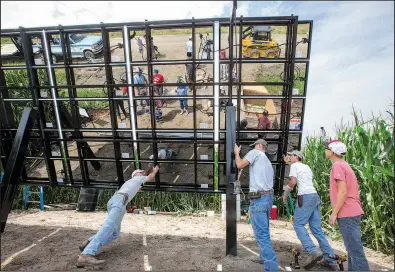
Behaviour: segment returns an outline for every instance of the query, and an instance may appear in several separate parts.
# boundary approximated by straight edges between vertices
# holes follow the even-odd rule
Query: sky
[[[335,127],[341,123],[352,122],[351,112],[353,107],[362,113],[365,118],[385,112],[394,100],[394,1],[389,1],[238,1],[237,15],[250,16],[298,15],[300,20],[314,20],[307,98],[304,125],[304,136],[318,134],[320,127],[324,127],[329,135],[335,136]],[[1,1],[1,28],[45,26],[58,25],[72,25],[93,23],[130,22],[149,20],[165,20],[197,18],[231,17],[232,1],[94,1],[44,1]]]

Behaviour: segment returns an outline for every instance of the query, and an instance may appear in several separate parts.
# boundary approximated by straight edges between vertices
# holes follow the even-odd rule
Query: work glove
[[[287,203],[289,193],[294,189],[292,188],[287,185],[284,190],[283,197],[283,202],[286,203]]]

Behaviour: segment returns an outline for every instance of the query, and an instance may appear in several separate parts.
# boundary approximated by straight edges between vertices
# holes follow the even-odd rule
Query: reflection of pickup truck
[[[88,59],[94,57],[99,54],[103,51],[103,42],[101,36],[89,36],[81,34],[70,34],[69,37],[70,42],[70,46],[72,58],[82,58],[84,57]],[[59,38],[54,35],[50,40],[51,51],[53,55],[52,57],[55,62],[58,59],[63,57],[62,54],[62,47],[61,42]],[[36,42],[33,46],[33,52],[37,52],[41,48],[41,44],[36,44]]]
[[[79,34],[70,34],[69,37],[70,42],[70,46],[72,58],[93,58],[98,55],[103,51],[103,44],[101,36],[90,36]],[[14,57],[23,57],[22,46],[21,41],[19,37],[14,37],[16,38],[12,38],[13,44],[1,44],[1,58]],[[62,52],[62,48],[61,43],[59,37],[53,36],[50,39],[50,43],[52,54],[52,58],[54,63],[59,59],[63,58]],[[33,52],[39,54],[42,47],[40,43],[33,43]]]

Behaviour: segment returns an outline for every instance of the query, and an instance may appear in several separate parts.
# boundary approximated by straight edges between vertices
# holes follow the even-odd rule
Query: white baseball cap
[[[294,155],[300,158],[300,160],[304,160],[304,156],[302,154],[299,150],[293,150],[295,151],[287,152],[288,155]]]
[[[133,172],[131,176],[133,178],[136,174],[146,172],[144,170],[138,169],[134,171]]]
[[[343,156],[346,154],[347,150],[346,145],[340,141],[338,140],[331,140],[333,141],[323,143],[326,147],[328,149],[335,153],[335,154],[339,156]]]

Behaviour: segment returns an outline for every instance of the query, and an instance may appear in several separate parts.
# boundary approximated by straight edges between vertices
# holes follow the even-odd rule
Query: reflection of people
[[[139,52],[139,53],[141,56],[141,60],[143,60],[143,43],[141,39],[139,38],[141,37],[137,37],[136,40],[137,40],[137,44]]]
[[[258,130],[269,130],[271,126],[271,122],[268,117],[269,116],[269,112],[266,110],[264,110],[261,117],[258,118]],[[266,133],[258,133],[258,138],[264,138],[266,135]]]
[[[136,71],[136,73],[133,78],[133,83],[136,84],[148,84],[148,83],[145,76],[142,73],[143,71],[141,67],[137,67],[135,73]],[[135,96],[148,96],[147,88],[144,86],[136,86],[135,89]],[[150,103],[149,99],[141,101],[142,100],[136,100],[136,102],[137,106],[138,106],[142,105],[145,109],[145,107],[150,105]],[[146,111],[146,113],[149,113],[149,107]]]
[[[160,147],[159,149],[158,147],[158,159],[162,160],[166,159],[170,159],[178,155],[178,150],[171,149],[167,148]],[[151,160],[154,159],[154,155],[150,155],[149,159]]]
[[[364,213],[361,204],[358,183],[355,173],[348,163],[344,159],[347,150],[346,145],[338,140],[335,140],[328,143],[324,143],[325,147],[325,155],[327,159],[331,160],[332,164],[330,179],[329,190],[332,209],[332,213],[328,222],[333,226],[337,222],[343,238],[348,257],[348,271],[371,271],[365,255],[361,238],[361,232],[360,227],[361,217]]]
[[[289,176],[290,180],[283,193],[283,202],[287,205],[289,193],[293,190],[296,183],[298,187],[298,201],[296,206],[295,204],[295,213],[293,226],[299,240],[308,254],[307,260],[304,265],[304,269],[311,269],[315,265],[317,261],[323,258],[323,263],[332,270],[337,269],[337,262],[328,256],[335,254],[331,246],[330,246],[321,226],[321,217],[320,208],[321,200],[313,184],[313,174],[309,166],[303,163],[302,162],[304,157],[300,151],[295,150],[291,152],[287,152],[287,155],[290,156],[291,163]],[[321,250],[317,249],[305,227],[308,222],[313,235],[317,240]]]
[[[117,114],[120,119],[121,119],[121,112],[119,111],[123,111],[122,112],[126,118],[128,116],[124,106],[124,101],[122,100],[115,100]],[[127,87],[122,87],[122,94],[127,94]],[[117,90],[121,90],[118,88],[119,87],[115,88],[112,90],[116,93]],[[125,90],[126,88],[126,92]]]
[[[274,174],[273,167],[265,153],[267,146],[267,142],[263,139],[259,139],[251,145],[255,148],[248,152],[242,160],[240,157],[240,151],[241,147],[235,145],[234,150],[237,169],[242,169],[249,165],[250,181],[249,185],[250,189],[249,197],[250,199],[250,218],[255,238],[260,249],[260,258],[264,263],[264,271],[278,271],[278,265],[274,249],[270,238],[269,223],[270,213],[273,203],[273,188]]]
[[[181,110],[180,115],[183,115],[185,112],[185,115],[188,115],[188,104],[187,99],[179,99],[180,106]],[[177,86],[176,91],[177,95],[180,96],[187,96],[187,92],[188,88],[186,85],[181,85],[183,86]],[[176,84],[177,83],[183,83],[182,77],[178,77]]]
[[[244,120],[241,120],[240,125],[240,130],[245,130],[247,129],[248,121],[246,119],[242,119]],[[246,139],[247,137],[247,133],[241,133],[240,136],[241,139]]]
[[[120,236],[121,223],[126,211],[126,205],[134,198],[141,186],[145,182],[153,180],[159,170],[159,166],[155,166],[149,174],[142,170],[136,170],[132,173],[132,177],[122,185],[122,186],[112,197],[107,204],[108,215],[105,221],[97,233],[97,234],[91,237],[83,244],[79,248],[82,253],[80,255],[77,261],[77,267],[82,267],[90,265],[99,265],[105,263],[105,260],[97,260],[95,256],[103,245],[107,245],[109,244]]]
[[[190,36],[189,39],[186,44],[187,50],[187,56],[188,58],[192,58],[193,45],[192,40],[192,36]]]
[[[153,88],[157,88],[159,93],[157,94],[162,95],[162,86],[159,86],[165,82],[163,75],[159,73],[159,70],[155,68],[153,71],[153,83],[158,86],[157,86]]]
[[[186,79],[188,83],[194,82],[193,81],[193,77],[194,69],[193,64],[185,64],[186,68],[187,79]]]

